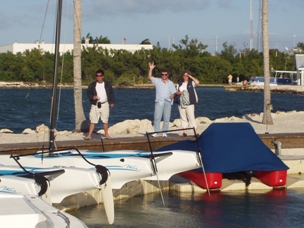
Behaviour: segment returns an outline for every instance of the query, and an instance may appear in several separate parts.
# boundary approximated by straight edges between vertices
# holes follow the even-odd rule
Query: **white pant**
[[[182,124],[182,128],[195,127],[193,128],[197,129],[197,126],[194,113],[195,109],[195,108],[194,104],[190,104],[192,105],[189,105],[185,108],[181,108],[181,107],[179,104],[178,107]]]
[[[92,123],[98,124],[99,118],[100,118],[103,123],[108,123],[110,109],[109,108],[109,104],[110,103],[106,102],[100,106],[102,107],[100,108],[98,108],[97,105],[91,105],[91,108],[89,116],[91,124]]]

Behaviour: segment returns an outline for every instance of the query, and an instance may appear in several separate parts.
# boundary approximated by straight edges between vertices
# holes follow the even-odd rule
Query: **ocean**
[[[115,220],[113,225],[109,225],[105,216],[103,205],[92,206],[79,209],[72,214],[84,221],[90,228],[105,227],[113,227],[117,228],[122,227],[126,228],[139,227],[162,227],[166,228],[171,227],[178,227],[197,228],[201,227],[208,228],[228,228],[245,228],[274,228],[303,227],[302,221],[304,210],[303,206],[304,200],[304,192],[301,188],[292,190],[249,191],[217,192],[211,192],[211,196],[206,193],[181,193],[183,194],[165,192],[164,197],[166,207],[163,206],[160,194],[156,193],[126,199],[115,202]]]
[[[160,194],[156,193],[115,201],[115,220],[114,225],[108,225],[104,212],[103,205],[91,206],[79,209],[71,213],[85,222],[90,228],[95,227],[227,227],[265,228],[303,227],[302,223],[304,198],[304,189],[285,189],[287,190],[224,192],[211,192],[210,197],[207,193],[181,194],[164,192],[166,207],[163,206]],[[34,129],[41,124],[49,125],[50,113],[50,105],[52,93],[51,89],[0,89],[0,112],[0,129],[7,128],[19,134],[26,128]],[[246,114],[263,112],[263,93],[247,92],[227,92],[222,88],[217,88],[197,88],[199,102],[196,106],[196,117],[203,116],[213,120],[219,118],[235,116],[240,117]],[[115,107],[111,109],[110,120],[110,125],[129,119],[148,119],[153,121],[155,90],[149,90],[115,89],[116,102]],[[56,125],[57,130],[74,130],[74,106],[72,89],[63,89],[60,93],[60,104],[58,108],[58,119]],[[280,111],[304,111],[304,96],[293,94],[278,94],[272,93],[273,112]],[[83,105],[86,117],[88,117],[90,105],[84,88],[83,93]],[[173,104],[171,121],[179,117],[177,106]]]
[[[6,128],[11,130],[15,133],[20,133],[27,128],[35,129],[40,124],[50,125],[50,108],[52,93],[52,89],[26,89],[0,89],[0,98],[1,102],[0,109],[0,129]],[[215,88],[201,87],[197,89],[199,101],[195,108],[195,113],[196,117],[207,117],[212,120],[219,118],[230,117],[232,116],[241,117],[246,114],[257,113],[263,112],[263,93],[257,92],[226,92],[224,88],[220,87]],[[109,123],[110,126],[119,122],[130,119],[147,119],[153,121],[154,107],[155,91],[151,89],[138,90],[134,89],[114,89],[116,102],[115,107],[111,109]],[[62,89],[59,93],[58,113],[56,123],[57,130],[74,130],[75,125],[74,104],[73,89]],[[304,111],[304,97],[296,94],[280,94],[272,93],[271,98],[272,98],[273,112],[280,111]],[[83,106],[86,118],[89,116],[90,104],[86,94],[86,89],[83,89]],[[175,103],[172,108],[171,121],[180,117]]]

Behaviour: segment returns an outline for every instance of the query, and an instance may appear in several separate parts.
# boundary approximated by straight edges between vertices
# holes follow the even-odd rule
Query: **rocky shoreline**
[[[257,134],[265,134],[266,130],[269,134],[280,133],[304,133],[304,111],[297,111],[283,112],[277,111],[276,113],[272,113],[273,125],[268,125],[262,124],[263,113],[257,114],[246,114],[241,118],[233,116],[224,118],[220,118],[213,121],[206,117],[197,117],[196,120],[198,128],[197,129],[198,133],[202,133],[211,123],[231,123],[246,122],[251,124]],[[109,133],[114,138],[145,136],[146,132],[153,132],[154,129],[151,121],[146,119],[139,120],[138,118],[133,120],[127,120],[115,124],[109,127]],[[49,128],[43,124],[33,129],[26,128],[21,134],[16,134],[9,129],[0,129],[0,144],[15,143],[40,142],[46,141],[48,137]],[[82,140],[86,133],[80,133],[64,130],[66,131],[55,132],[56,137],[56,141]],[[176,119],[169,124],[169,130],[174,130],[181,129],[181,124],[180,119]],[[96,132],[91,139],[100,139],[100,137],[104,135],[103,129]],[[182,134],[182,130],[173,134],[177,136]]]

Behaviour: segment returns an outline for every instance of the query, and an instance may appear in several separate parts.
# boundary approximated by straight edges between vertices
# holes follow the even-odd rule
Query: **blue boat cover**
[[[281,160],[277,155],[276,155],[266,146],[255,132],[252,126],[248,123],[212,123],[198,138],[198,142],[190,140],[181,141],[161,148],[157,151],[181,149],[182,150],[186,150],[197,151],[199,146],[202,156],[204,167],[206,172],[210,172],[229,173],[247,171],[277,171],[290,169]]]

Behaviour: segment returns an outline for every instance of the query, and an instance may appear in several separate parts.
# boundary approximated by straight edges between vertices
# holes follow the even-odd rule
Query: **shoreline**
[[[263,117],[263,113],[257,114],[256,113],[243,115],[243,117],[239,118],[234,116],[216,119],[213,121],[206,117],[197,117],[196,119],[198,127],[196,131],[200,134],[209,127],[210,124],[215,123],[233,123],[246,122],[251,124],[257,134],[263,134],[267,133],[272,134],[304,133],[304,111],[299,111],[281,112],[272,113],[273,125],[268,125],[262,124]],[[40,125],[33,129],[27,128],[21,133],[15,133],[7,128],[3,129],[0,129],[0,144],[28,143],[29,142],[43,142],[48,141],[49,129],[46,125]],[[137,119],[133,120],[127,120],[115,124],[109,127],[109,133],[114,138],[129,138],[141,136],[141,137],[145,136],[146,132],[153,132],[154,130],[152,122],[146,119],[142,120]],[[88,134],[83,132],[78,133],[71,131],[64,130],[56,132],[56,141],[64,141],[83,140],[83,137]],[[182,131],[181,123],[180,119],[176,119],[169,124],[169,130],[181,129],[173,134],[170,134],[180,138]],[[96,129],[93,135],[92,139],[100,139],[104,134],[103,129]]]
[[[50,89],[53,88],[53,84],[40,84],[36,83],[12,82],[6,82],[0,81],[0,88],[5,89],[9,89],[28,88],[46,89]],[[154,85],[151,83],[148,83],[144,84],[138,84],[127,86],[117,86],[113,85],[113,88],[122,89],[154,89]],[[224,84],[201,84],[197,86],[200,87],[223,87],[226,85]],[[68,83],[63,84],[58,84],[58,88],[63,88],[70,89],[74,88],[74,87],[73,83]],[[82,88],[86,89],[89,85],[82,85]]]
[[[196,87],[202,88],[205,87],[211,88],[212,87],[222,87],[228,92],[264,92],[264,86],[260,85],[244,85],[235,83],[231,85],[223,84],[201,84]],[[43,89],[51,89],[53,84],[42,84],[34,83],[28,82],[30,83],[18,82],[6,82],[0,81],[0,89],[22,89],[26,88]],[[304,86],[296,85],[271,85],[270,88],[271,92],[276,93],[290,94],[294,93],[295,94],[304,95]],[[139,84],[127,86],[113,86],[114,89],[154,89],[154,86],[151,82],[146,84]],[[65,89],[73,89],[74,86],[72,82],[68,84],[58,84],[58,88]],[[86,89],[88,85],[83,85],[81,88]]]
[[[274,93],[291,94],[293,94],[304,95],[304,86],[298,85],[273,85],[271,86],[270,87],[270,91]],[[229,86],[225,85],[224,87],[227,92],[263,92],[264,90],[264,86],[258,85],[251,86],[235,85]]]

